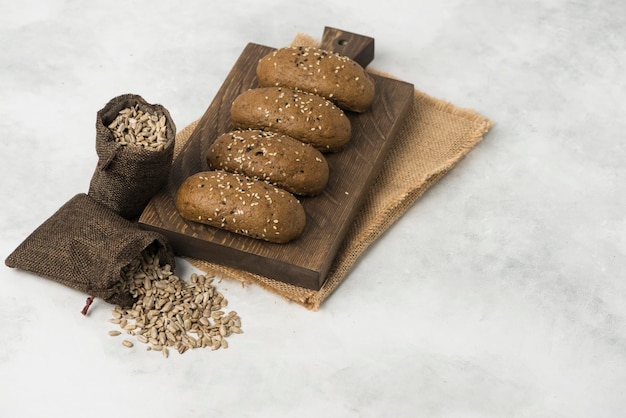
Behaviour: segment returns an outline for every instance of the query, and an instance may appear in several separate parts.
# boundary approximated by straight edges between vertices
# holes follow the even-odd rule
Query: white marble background
[[[32,231],[77,192],[85,192],[95,163],[94,136],[95,113],[112,97],[130,91],[167,106],[180,129],[201,116],[247,42],[285,46],[298,31],[320,36],[325,25],[373,36],[376,40],[375,68],[395,74],[430,95],[476,110],[497,123],[485,139],[368,251],[347,280],[318,312],[311,312],[255,287],[224,281],[219,287],[243,320],[244,335],[231,337],[228,350],[175,353],[167,360],[138,346],[129,351],[107,335],[110,306],[96,301],[88,318],[79,314],[86,296],[52,282],[7,268],[0,268],[0,417],[8,417],[376,417],[621,417],[626,415],[626,237],[625,206],[626,3],[620,0],[576,1],[415,0],[355,1],[151,1],[0,0],[0,133],[2,137],[0,251],[3,260]],[[181,262],[182,277],[194,270]]]

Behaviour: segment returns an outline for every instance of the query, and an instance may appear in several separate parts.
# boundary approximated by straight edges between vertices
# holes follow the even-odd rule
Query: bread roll
[[[257,68],[257,77],[259,85],[263,87],[276,86],[282,86],[318,94],[334,102],[343,109],[358,112],[363,112],[369,109],[375,97],[375,85],[373,80],[359,64],[347,57],[328,51],[317,48],[300,46],[282,48],[268,54],[259,61]]]
[[[349,120],[342,110],[329,101],[320,96],[287,88],[275,87],[267,87],[251,89],[240,94],[233,102],[231,108],[231,120],[235,129],[259,129],[278,132],[310,144],[322,152],[340,151],[350,139],[351,133],[351,125]]]
[[[300,202],[289,192],[275,187],[264,181],[251,179],[243,175],[218,170],[197,173],[189,177],[182,183],[177,192],[175,203],[180,215],[185,219],[223,229],[239,234],[276,243],[286,243],[300,236],[306,224],[306,214]]]
[[[213,143],[206,159],[210,168],[223,170],[234,173],[239,173],[250,177],[267,181],[294,194],[308,196],[316,195],[323,190],[327,183],[329,176],[329,167],[323,154],[310,145],[297,140],[286,135],[258,130],[238,130],[220,135]]]

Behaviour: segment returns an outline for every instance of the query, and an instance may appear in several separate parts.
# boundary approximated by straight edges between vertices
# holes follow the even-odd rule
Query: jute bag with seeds
[[[150,247],[157,255],[161,263],[174,266],[175,259],[171,246],[165,237],[155,232],[140,229],[137,224],[125,219],[107,207],[99,203],[82,192],[71,199],[26,238],[5,261],[7,266],[24,270],[55,281],[118,306],[131,306],[136,299],[136,295],[131,294],[124,272],[133,260]]]
[[[99,160],[89,186],[88,195],[127,219],[134,219],[139,216],[149,201],[167,180],[173,157],[176,127],[167,109],[158,104],[149,104],[140,95],[126,94],[111,99],[97,114],[96,123],[96,149]]]

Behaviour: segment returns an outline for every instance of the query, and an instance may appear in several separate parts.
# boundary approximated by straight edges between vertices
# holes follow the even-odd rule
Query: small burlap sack
[[[167,109],[160,104],[149,104],[140,96],[132,94],[126,94],[114,98],[107,103],[104,108],[97,112],[96,123],[96,151],[99,158],[98,164],[90,182],[88,194],[94,199],[107,206],[126,219],[134,219],[139,216],[149,201],[167,180],[172,162],[176,132],[176,127]],[[166,116],[166,134],[167,141],[161,151],[146,149],[142,147],[129,145],[125,146],[115,141],[114,133],[108,127],[118,115],[119,111],[137,105],[141,111]]]
[[[5,261],[6,266],[24,270],[55,281],[91,296],[100,298],[110,303],[125,306],[132,305],[133,299],[129,292],[121,290],[122,269],[150,246],[154,246],[160,261],[164,264],[168,263],[174,267],[175,258],[172,248],[163,236],[157,233],[139,229],[137,224],[125,219],[110,209],[83,193],[73,197],[26,238]]]
[[[413,106],[391,148],[381,171],[352,227],[346,237],[323,286],[319,291],[309,290],[243,271],[196,259],[188,259],[193,265],[209,274],[256,284],[310,310],[317,310],[325,299],[340,285],[363,252],[393,224],[423,193],[443,176],[479,142],[492,126],[492,122],[474,111],[460,108],[415,90]],[[197,121],[179,132],[175,155],[192,133]],[[315,46],[319,43],[309,36],[300,34],[293,40],[292,45]]]

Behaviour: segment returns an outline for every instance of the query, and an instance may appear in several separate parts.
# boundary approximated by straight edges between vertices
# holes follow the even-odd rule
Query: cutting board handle
[[[353,33],[330,27],[325,27],[321,43],[320,48],[332,51],[348,57],[352,59],[364,67],[365,67],[374,60],[374,39],[366,36]]]

